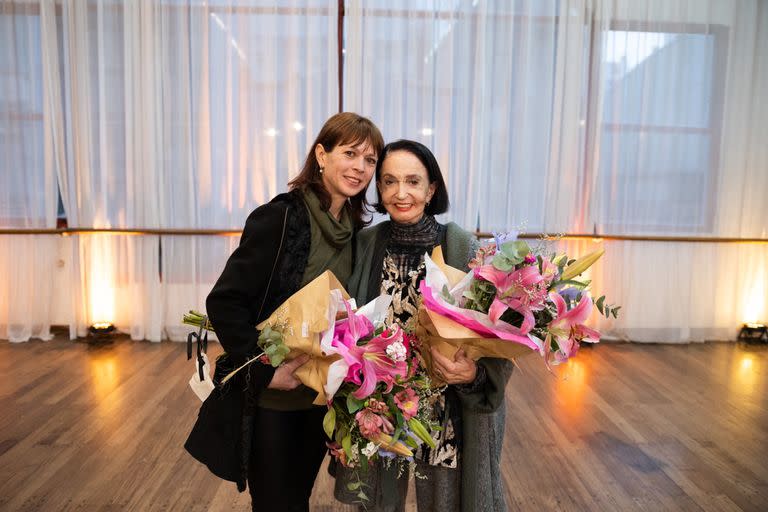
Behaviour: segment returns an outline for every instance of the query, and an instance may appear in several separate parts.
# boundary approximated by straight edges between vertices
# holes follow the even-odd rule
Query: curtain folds
[[[0,7],[0,227],[15,228],[55,228],[57,201],[55,171],[47,162],[46,143],[43,124],[44,110],[42,87],[43,79],[42,55],[40,45],[41,25],[39,17],[16,13],[12,6],[2,3]],[[53,294],[51,274],[57,263],[56,236],[36,235],[25,237],[0,235],[0,339],[7,339],[13,342],[25,341],[32,337],[49,340]]]
[[[447,179],[452,209],[441,219],[488,231],[568,232],[595,233],[595,240],[562,240],[551,245],[577,255],[603,245],[607,255],[592,271],[595,289],[623,307],[619,320],[594,319],[605,333],[635,341],[687,342],[709,339],[734,339],[741,322],[768,320],[768,244],[680,243],[605,241],[599,235],[768,238],[768,60],[768,4],[759,0],[371,0],[344,3],[343,106],[374,119],[388,140],[411,137],[433,149]],[[58,211],[74,227],[206,228],[239,229],[250,211],[285,189],[324,120],[338,110],[337,0],[291,0],[279,4],[249,0],[186,1],[39,0],[0,2],[0,227],[56,227]],[[183,339],[188,329],[179,323],[183,311],[203,308],[206,295],[238,240],[232,237],[103,235],[0,237],[0,339],[50,338],[50,323],[69,323],[71,336],[84,335],[90,322],[109,320],[136,339]]]
[[[1,31],[9,68],[28,73],[25,82],[41,89],[34,92],[35,126],[34,137],[21,146],[6,140],[16,153],[6,167],[14,171],[7,193],[14,196],[15,218],[26,219],[23,227],[56,226],[57,182],[68,226],[104,228],[192,228],[239,229],[250,211],[286,188],[287,181],[298,172],[316,131],[338,109],[337,4],[336,0],[297,0],[279,5],[240,1],[138,2],[44,0],[2,13],[1,22],[19,29]],[[0,264],[16,273],[0,295],[0,337],[24,340],[32,335],[45,336],[51,313],[31,308],[40,293],[50,301],[52,285],[62,285],[57,293],[66,297],[57,314],[70,325],[70,337],[83,336],[94,321],[111,321],[134,339],[185,339],[188,329],[179,322],[186,309],[204,309],[204,300],[238,238],[84,234],[45,241],[54,248],[44,250],[50,260],[40,261],[43,241],[16,237],[1,246]],[[29,135],[31,128],[18,123],[9,125],[21,137]],[[47,286],[17,285],[29,275]],[[31,93],[20,87],[9,91],[20,97]],[[15,227],[14,220],[3,214],[3,225]]]
[[[621,235],[765,238],[768,226],[768,204],[760,199],[768,192],[766,145],[758,141],[768,128],[765,46],[768,16],[766,2],[714,0],[590,0],[419,2],[375,1],[350,4],[346,15],[345,105],[377,120],[389,137],[418,139],[433,149],[447,178],[452,207],[445,217],[471,229],[557,233],[571,232]],[[618,321],[596,320],[606,333],[636,341],[688,342],[709,339],[734,339],[742,322],[766,319],[768,245],[563,241],[556,245],[576,255],[604,245],[607,254],[594,270],[596,289],[624,307]]]

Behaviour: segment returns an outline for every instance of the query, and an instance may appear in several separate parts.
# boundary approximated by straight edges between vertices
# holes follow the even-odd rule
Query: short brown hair
[[[367,118],[351,112],[342,112],[334,115],[325,122],[314,142],[309,149],[305,162],[299,175],[288,183],[290,190],[312,190],[319,199],[323,209],[328,210],[331,205],[331,196],[325,188],[323,183],[319,164],[315,155],[315,148],[320,143],[326,151],[331,152],[337,145],[356,145],[368,142],[377,155],[381,152],[384,145],[384,141],[380,131],[372,121]],[[365,217],[370,210],[366,197],[367,188],[349,199],[350,211],[355,228],[360,228],[371,222]]]

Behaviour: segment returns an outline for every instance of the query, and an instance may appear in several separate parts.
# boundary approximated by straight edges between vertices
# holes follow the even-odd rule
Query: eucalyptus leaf
[[[501,271],[506,272],[510,271],[514,267],[514,263],[509,260],[504,254],[497,253],[493,258],[492,263],[495,268]]]
[[[500,252],[516,263],[522,262],[526,256],[530,253],[530,249],[526,241],[516,240],[503,243],[500,248]]]

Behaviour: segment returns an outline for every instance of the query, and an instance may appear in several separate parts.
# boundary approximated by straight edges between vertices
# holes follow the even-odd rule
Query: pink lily
[[[558,268],[553,262],[548,259],[543,259],[542,264],[541,274],[548,287],[557,276],[558,272]]]
[[[583,295],[577,306],[569,310],[563,298],[557,292],[550,292],[549,297],[557,308],[557,316],[549,323],[548,330],[551,336],[556,340],[558,347],[555,357],[556,362],[563,362],[577,353],[580,342],[598,343],[600,338],[600,332],[583,325],[591,313],[593,304],[590,297]]]
[[[387,347],[396,340],[402,341],[403,332],[398,328],[386,331],[359,347],[354,335],[334,337],[333,344],[349,366],[348,372],[345,381],[352,382],[360,387],[352,394],[355,398],[362,399],[372,394],[379,382],[383,382],[387,385],[386,392],[390,392],[397,376],[405,379],[408,373],[408,365],[406,361],[395,362],[386,352]]]
[[[497,288],[497,294],[489,309],[488,315],[491,321],[496,323],[505,311],[510,308],[523,315],[523,321],[519,329],[521,335],[526,335],[535,325],[534,311],[538,311],[544,308],[548,284],[545,279],[540,273],[536,265],[528,265],[511,272],[505,272],[497,269],[491,264],[474,269],[475,275],[492,283]]]

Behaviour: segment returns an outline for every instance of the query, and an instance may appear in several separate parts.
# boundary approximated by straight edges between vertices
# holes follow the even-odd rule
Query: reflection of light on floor
[[[93,358],[90,363],[93,389],[100,406],[109,406],[116,398],[113,392],[117,387],[118,381],[118,373],[119,369],[115,356]]]
[[[732,392],[738,394],[746,394],[750,395],[756,392],[756,386],[760,372],[760,362],[755,360],[752,354],[738,354],[734,360],[731,371],[730,387]]]
[[[578,417],[583,413],[584,395],[587,388],[587,367],[578,357],[559,367],[561,372],[557,382],[557,393],[560,405],[568,415]]]

